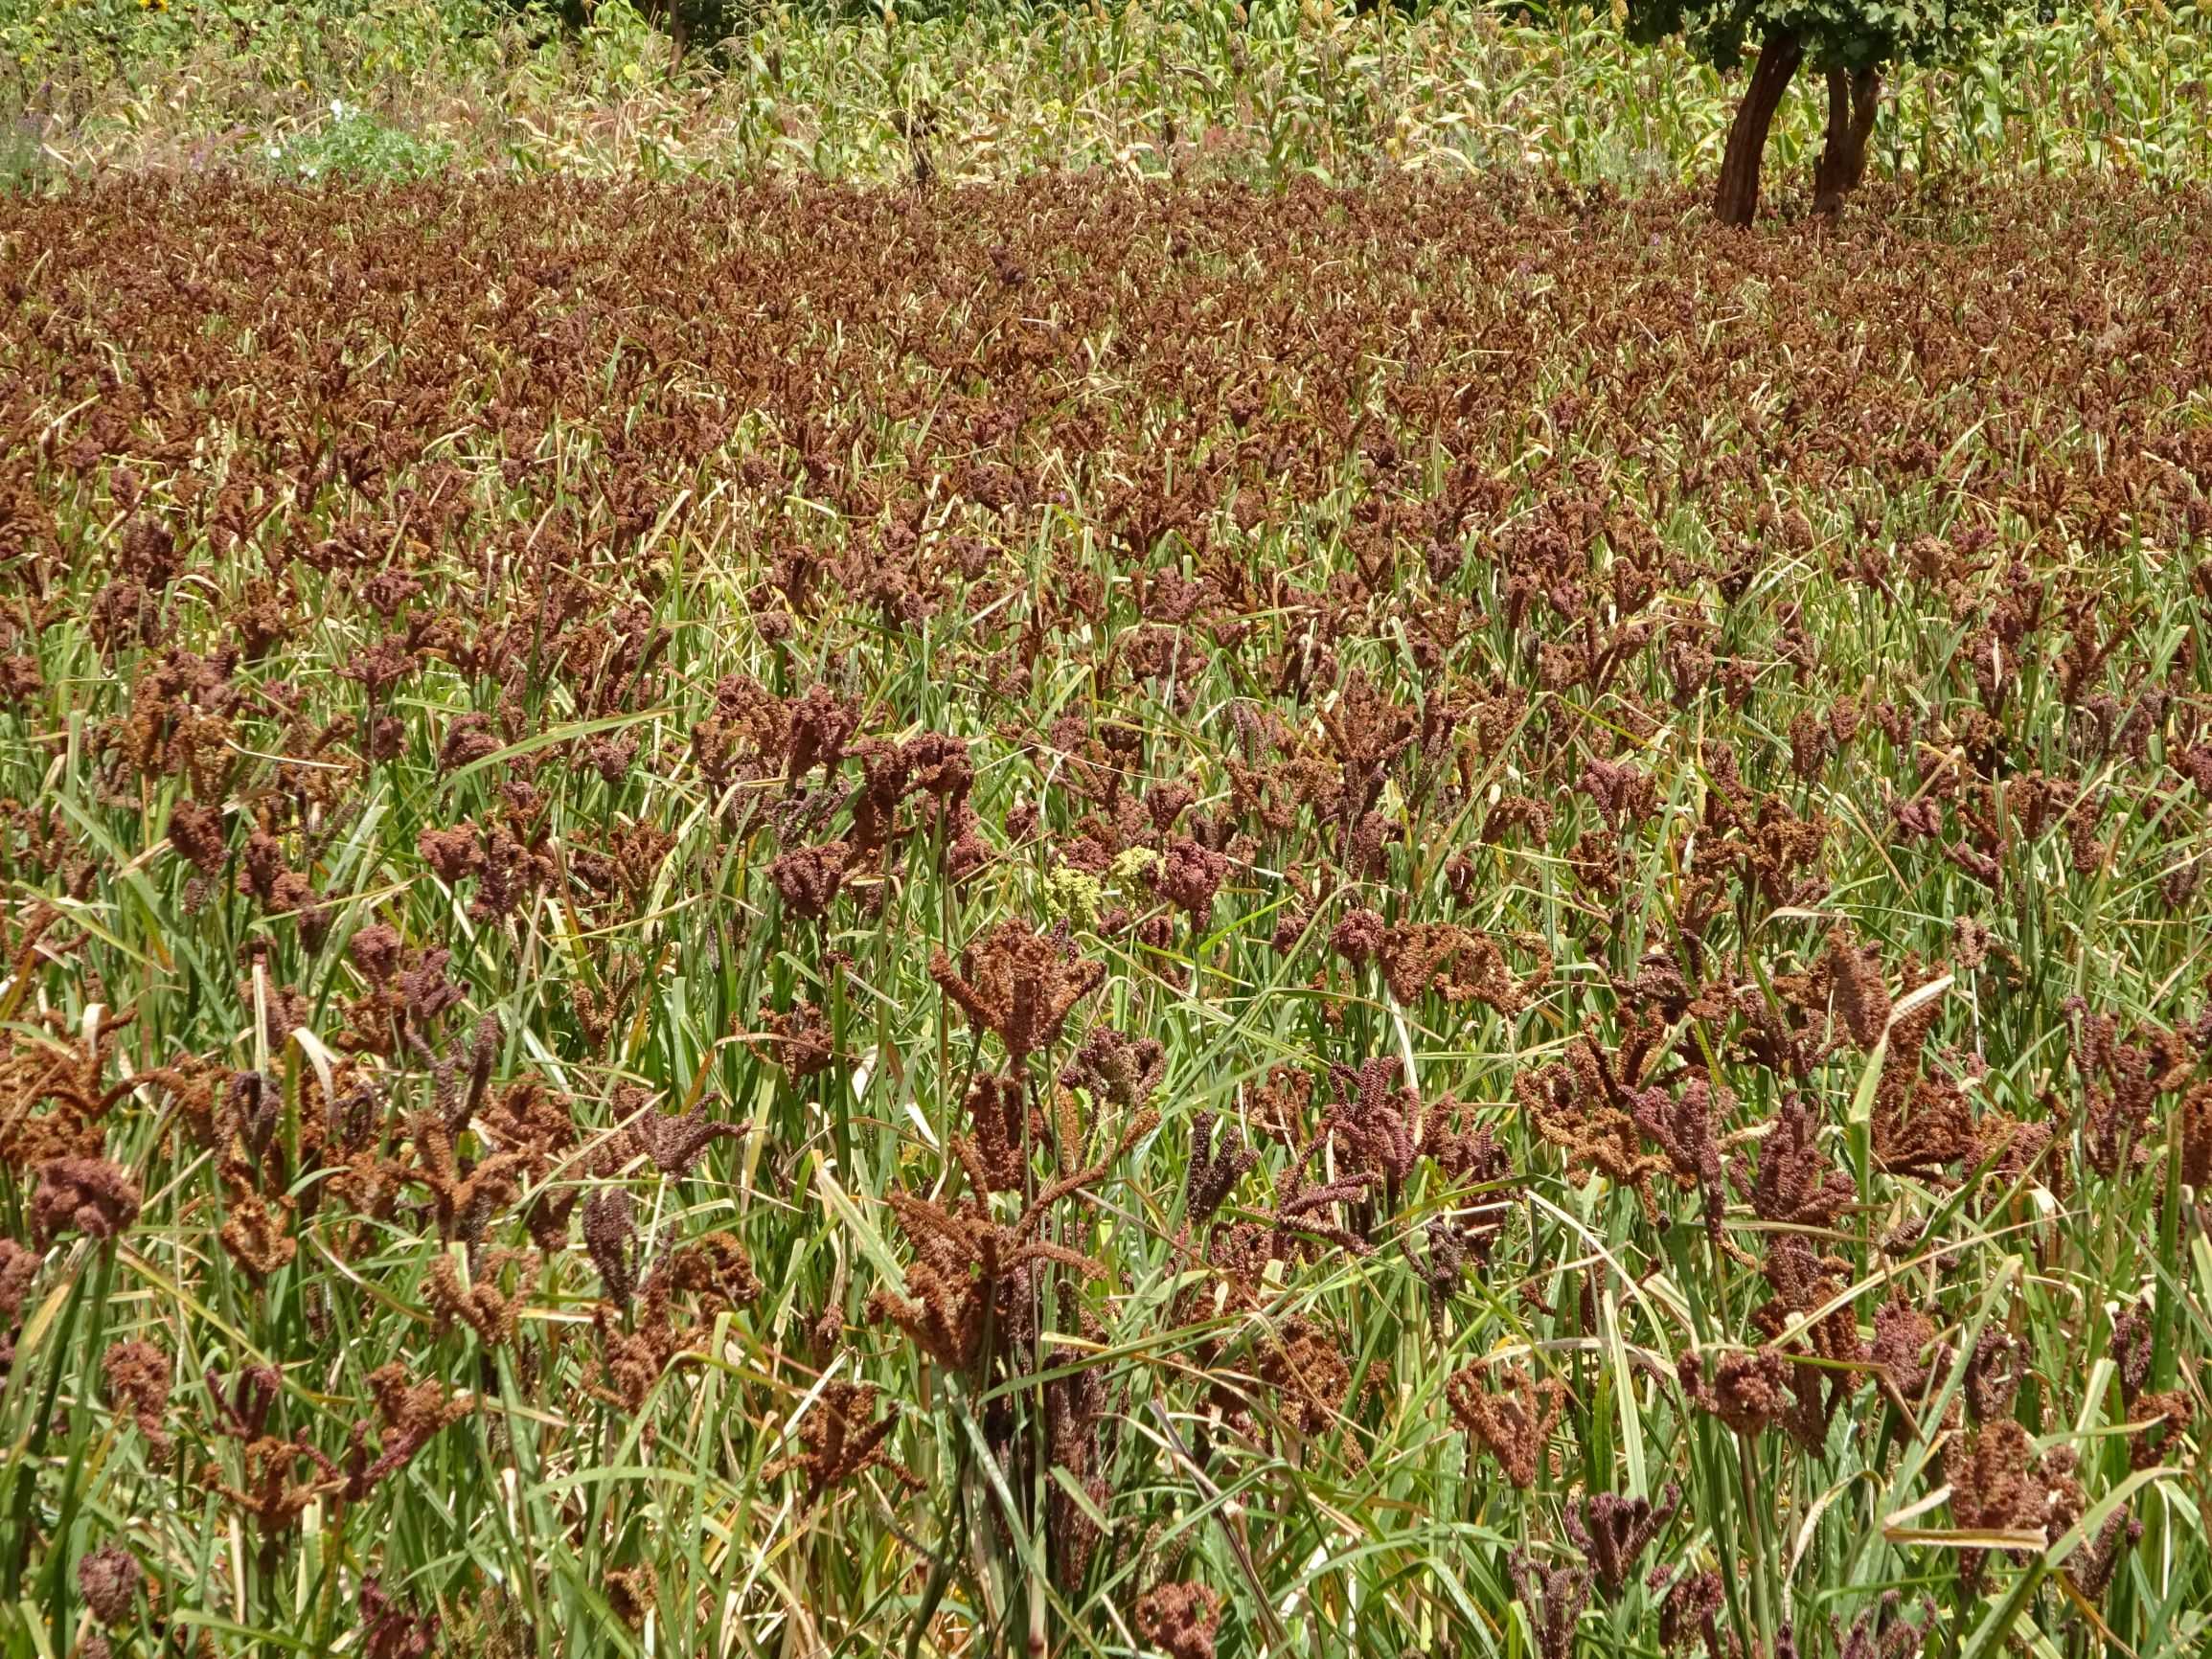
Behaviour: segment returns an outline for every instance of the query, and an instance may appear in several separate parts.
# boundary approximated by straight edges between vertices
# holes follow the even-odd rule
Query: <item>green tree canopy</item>
[[[1955,60],[1996,25],[2006,9],[2005,0],[1628,0],[1630,37],[1650,43],[1679,34],[1696,56],[1725,71],[1752,58],[1751,79],[1732,125],[1715,196],[1715,212],[1725,223],[1748,223],[1756,213],[1761,160],[1775,110],[1800,67],[1809,66],[1828,81],[1829,104],[1825,141],[1815,176],[1815,206],[1834,213],[1863,173],[1865,148],[1879,109],[1882,73],[1891,64]]]

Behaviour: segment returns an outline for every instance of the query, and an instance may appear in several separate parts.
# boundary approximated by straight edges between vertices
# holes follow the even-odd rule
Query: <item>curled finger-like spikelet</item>
[[[1553,1377],[1533,1378],[1524,1369],[1510,1366],[1494,1375],[1482,1366],[1470,1366],[1448,1377],[1446,1392],[1451,1413],[1461,1428],[1491,1454],[1515,1487],[1526,1489],[1535,1483],[1550,1441],[1564,1409],[1567,1390]]]
[[[930,959],[930,975],[975,1029],[997,1035],[1015,1063],[1058,1040],[1066,1017],[1077,1002],[1096,989],[1106,973],[1104,964],[1075,958],[1064,922],[1043,935],[1015,918],[994,924],[962,951],[958,970],[941,950]]]
[[[38,1168],[38,1183],[29,1206],[33,1236],[42,1243],[69,1231],[96,1239],[110,1240],[125,1231],[138,1217],[142,1196],[137,1183],[120,1167],[104,1158],[64,1157],[50,1160]]]
[[[1171,1659],[1214,1659],[1216,1632],[1220,1623],[1222,1599],[1220,1592],[1196,1582],[1177,1581],[1156,1584],[1143,1593],[1134,1606],[1134,1624],[1144,1640]]]

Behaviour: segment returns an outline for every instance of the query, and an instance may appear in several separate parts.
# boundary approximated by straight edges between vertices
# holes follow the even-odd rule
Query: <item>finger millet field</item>
[[[2212,1037],[2203,877],[2212,833],[2212,201],[2199,186],[2065,174],[1868,182],[1846,216],[1716,230],[1685,189],[1397,171],[1350,185],[1044,172],[991,184],[494,175],[323,184],[138,168],[0,197],[0,1650],[26,1655],[1314,1655],[1787,1659],[2201,1654],[2212,1635],[2203,1430],[2212,1329]]]

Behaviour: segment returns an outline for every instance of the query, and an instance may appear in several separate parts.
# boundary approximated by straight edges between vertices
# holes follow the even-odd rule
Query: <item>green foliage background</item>
[[[305,8],[247,0],[0,0],[0,168],[17,177],[63,178],[97,165],[337,170],[392,176],[447,168],[646,174],[796,172],[835,179],[900,181],[914,172],[913,118],[926,111],[932,174],[949,181],[992,181],[1043,169],[1104,167],[1129,178],[1197,174],[1340,183],[1394,170],[1532,170],[1578,184],[1635,188],[1708,175],[1738,92],[1725,69],[1756,8],[1619,5],[1542,11],[1458,4],[1358,9],[1323,0],[1180,0],[1163,6],[901,4],[828,9],[750,2],[692,15],[687,51],[626,0],[559,11],[494,0],[353,0]],[[1876,173],[1918,178],[1969,171],[2102,171],[2164,180],[2202,176],[2212,160],[2207,15],[2201,5],[2066,8],[2047,18],[2016,5],[1952,54],[1899,77],[1873,148]],[[1830,34],[1833,57],[1949,38],[1925,1],[1835,9],[1879,29]],[[1770,152],[1773,178],[1790,178],[1818,137],[1814,99],[1787,103]],[[1785,9],[1801,21],[1826,14],[1824,3]],[[406,142],[371,141],[369,127],[405,134]],[[1983,17],[1979,1],[1945,17]]]
[[[2041,24],[2045,7],[2007,5],[2004,0],[1630,0],[1630,32],[1634,38],[1651,41],[1680,34],[1699,59],[1729,70],[1756,52],[1760,40],[1769,34],[1792,34],[1804,41],[1813,67],[1857,69],[1896,63],[1956,62],[1967,57],[2014,11]]]

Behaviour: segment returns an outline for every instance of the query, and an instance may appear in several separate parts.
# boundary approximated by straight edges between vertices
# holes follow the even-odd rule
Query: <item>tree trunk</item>
[[[668,34],[672,42],[671,70],[681,64],[688,43],[688,22],[684,13],[682,0],[645,0],[641,14],[650,26],[660,29]]]
[[[1882,87],[1879,70],[1871,67],[1851,72],[1832,67],[1827,73],[1829,102],[1824,146],[1815,170],[1815,212],[1833,216],[1840,211],[1844,196],[1860,183],[1864,172],[1867,146],[1878,113]]]
[[[1747,88],[1732,123],[1714,198],[1715,216],[1727,225],[1749,225],[1757,213],[1761,164],[1773,117],[1803,58],[1803,42],[1793,33],[1778,32],[1765,37]]]

